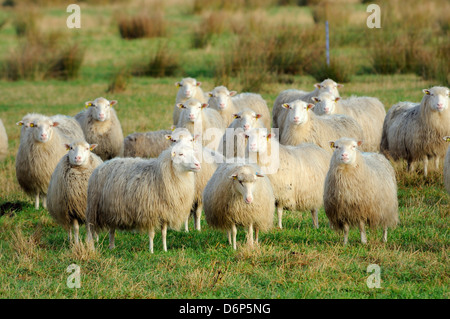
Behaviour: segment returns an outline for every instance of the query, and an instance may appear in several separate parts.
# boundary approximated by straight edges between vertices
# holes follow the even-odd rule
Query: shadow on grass
[[[17,201],[13,202],[6,202],[1,204],[0,207],[0,217],[4,215],[11,216],[15,213],[21,211],[26,207],[29,206],[29,203],[24,202],[20,201]]]

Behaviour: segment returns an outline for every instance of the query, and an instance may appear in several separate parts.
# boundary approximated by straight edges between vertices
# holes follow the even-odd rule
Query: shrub
[[[315,60],[311,65],[308,71],[308,73],[312,76],[319,82],[321,82],[326,79],[330,78],[340,83],[346,83],[351,81],[351,78],[354,72],[351,61],[347,61],[343,59],[331,58],[329,66],[324,59]]]
[[[159,44],[157,49],[150,59],[147,65],[142,66],[138,66],[132,73],[132,75],[139,76],[148,76],[157,77],[172,76],[176,74],[180,69],[179,57],[177,53],[169,48],[166,41]]]
[[[166,33],[166,24],[164,16],[162,12],[155,12],[149,15],[145,14],[141,14],[133,17],[120,17],[118,24],[120,34],[122,38],[127,39],[132,39],[148,37],[163,37]]]
[[[112,80],[108,87],[106,91],[106,93],[119,93],[125,91],[127,87],[130,80],[130,73],[125,68],[118,71],[118,72],[113,75]]]
[[[211,12],[203,17],[203,18],[199,25],[197,25],[192,37],[192,47],[197,48],[203,48],[209,43],[211,39],[214,34],[220,34],[224,32],[227,28],[227,24],[230,14],[227,12]]]

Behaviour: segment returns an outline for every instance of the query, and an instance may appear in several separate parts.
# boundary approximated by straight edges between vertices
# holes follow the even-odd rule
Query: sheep
[[[187,133],[191,135],[188,130],[183,128],[179,129],[178,128],[173,130],[163,130],[153,131],[142,133],[133,133],[124,138],[124,157],[132,157],[155,158],[159,156],[161,152],[168,148],[172,145],[172,141],[167,136],[173,136],[181,133],[182,132]]]
[[[383,124],[383,132],[380,147],[381,152],[394,160],[405,159],[408,164],[408,168],[409,172],[414,171],[416,162],[422,160],[424,168],[424,175],[426,178],[428,171],[428,160],[434,158],[436,167],[439,168],[439,159],[444,157],[447,149],[447,144],[442,140],[442,136],[450,135],[449,88],[436,86],[429,89],[423,89],[424,95],[420,103],[406,102],[400,102],[392,106],[388,111]]]
[[[384,119],[386,115],[385,107],[379,99],[372,97],[359,97],[353,96],[344,100],[327,92],[323,92],[318,96],[312,98],[315,104],[313,110],[315,114],[319,115],[342,114],[353,117],[363,130],[364,136],[363,151],[375,152],[379,152]]]
[[[17,122],[16,121],[16,125],[21,126],[20,139],[21,143],[25,136],[29,130],[31,122],[32,123],[39,118],[43,117],[43,115],[42,114],[34,113],[28,113],[23,117],[21,121]]]
[[[3,123],[1,119],[0,120],[0,161],[3,161],[6,157],[8,153],[8,137]]]
[[[309,103],[313,102],[312,98],[317,96],[323,92],[328,92],[334,96],[340,97],[338,89],[343,87],[343,85],[339,84],[329,78],[319,83],[314,84],[315,90],[311,92],[307,92],[299,90],[294,89],[290,89],[282,91],[277,97],[274,103],[272,111],[272,124],[274,128],[280,128],[280,127],[284,121],[284,114],[282,111],[282,105],[299,99]],[[280,120],[280,116],[282,117]]]
[[[232,235],[232,241],[233,249],[236,250],[236,242],[237,226],[248,227],[248,231],[247,242],[253,247],[253,230],[255,230],[255,242],[258,243],[259,235],[259,231],[267,231],[272,227],[275,201],[272,187],[268,178],[260,173],[259,167],[254,164],[249,164],[223,163],[217,169],[207,184],[203,193],[203,202],[206,220],[211,227],[224,230],[227,230],[230,244],[231,240],[230,235]]]
[[[328,142],[343,137],[349,137],[361,140],[363,137],[363,132],[361,128],[353,118],[345,115],[333,115],[319,116],[309,110],[315,106],[300,100],[298,100],[281,105],[287,114],[285,118],[285,123],[281,126],[284,128],[280,134],[280,143],[287,145],[297,145],[304,142],[314,143],[327,150],[331,151],[328,146]]]
[[[219,146],[218,151],[228,158],[232,158],[238,156],[243,158],[244,154],[238,154],[238,150],[242,150],[245,149],[244,144],[240,145],[240,143],[246,143],[246,141],[242,134],[242,133],[247,132],[255,128],[262,128],[265,126],[261,120],[263,114],[258,114],[253,110],[248,108],[244,108],[240,113],[233,114],[234,118],[233,122],[229,125],[225,133],[222,138],[221,144]]]
[[[80,124],[86,137],[86,141],[91,144],[98,144],[99,146],[95,148],[94,153],[100,157],[103,161],[123,155],[123,143],[124,139],[122,129],[118,118],[115,111],[112,107],[118,103],[115,99],[110,101],[102,97],[100,97],[92,101],[85,102],[86,110],[84,110],[75,115],[75,118]]]
[[[202,103],[196,99],[190,99],[185,102],[177,104],[182,111],[179,120],[177,124],[177,128],[187,128],[192,135],[201,135],[202,145],[217,151],[220,141],[220,140],[224,133],[226,126],[221,116],[216,110],[209,108],[207,103]]]
[[[324,204],[325,212],[333,229],[344,231],[344,245],[348,242],[349,227],[359,227],[362,243],[367,244],[365,229],[366,224],[373,228],[378,227],[383,227],[383,241],[387,243],[387,233],[388,227],[395,227],[399,222],[398,213],[397,184],[393,167],[383,155],[378,153],[363,153],[357,149],[363,143],[350,138],[343,138],[329,143],[334,150],[324,185]]]
[[[70,143],[77,140],[84,140],[84,133],[76,120],[68,116],[58,115],[51,118],[43,115],[35,116],[33,121],[29,125],[21,139],[15,162],[16,172],[16,177],[21,187],[28,195],[35,196],[35,208],[39,210],[39,197],[41,193],[44,196],[43,201],[43,207],[46,208],[46,197],[48,186],[53,172],[59,161],[66,153],[65,143]]]
[[[72,238],[72,227],[74,231],[74,241],[77,245],[79,241],[79,225],[85,223],[85,214],[87,203],[87,194],[88,180],[93,170],[103,162],[99,157],[91,152],[97,145],[88,143],[84,141],[77,141],[64,145],[69,152],[61,158],[52,175],[49,185],[47,195],[47,204],[49,213],[55,220],[59,224],[69,232],[69,242]]]
[[[450,146],[447,151],[444,163],[444,184],[447,191],[450,195]],[[450,142],[450,136],[447,136],[443,138],[445,142]]]
[[[177,104],[186,102],[189,98],[194,98],[198,100],[202,103],[206,103],[208,98],[207,97],[200,86],[201,86],[201,82],[200,82],[193,78],[188,77],[183,79],[179,82],[174,83],[179,89],[177,93],[176,100],[174,107],[173,114],[173,125],[177,125],[181,111]]]
[[[271,127],[270,122],[270,113],[266,102],[261,95],[253,93],[241,93],[237,95],[237,91],[230,91],[224,86],[215,87],[211,92],[208,93],[209,97],[208,102],[211,108],[218,111],[228,127],[234,119],[234,114],[235,114],[241,111],[245,108],[250,108],[258,114],[261,114],[264,127],[269,128]]]
[[[94,170],[88,182],[86,218],[87,232],[87,242],[91,248],[93,244],[93,235],[103,228],[109,229],[109,246],[112,250],[115,245],[115,229],[148,231],[149,239],[149,250],[153,254],[153,240],[156,228],[161,227],[163,248],[167,252],[167,245],[166,240],[167,228],[179,229],[189,215],[193,203],[195,182],[194,173],[200,171],[201,165],[195,156],[192,146],[184,143],[178,143],[163,152],[155,159],[127,158],[116,158],[103,163]]]
[[[312,215],[313,226],[318,229],[318,212],[323,203],[323,188],[331,156],[327,151],[314,144],[308,143],[303,143],[297,146],[288,146],[280,144],[272,134],[267,134],[267,129],[254,129],[245,134],[248,139],[247,148],[247,156],[251,159],[256,158],[255,161],[262,169],[262,173],[266,173],[272,184],[276,201],[276,205],[278,218],[278,227],[282,230],[282,219],[283,209],[303,211],[310,210]]]

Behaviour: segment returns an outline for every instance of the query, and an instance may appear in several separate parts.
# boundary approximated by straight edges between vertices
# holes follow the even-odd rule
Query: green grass
[[[313,229],[310,214],[306,212],[285,212],[282,231],[276,228],[260,235],[260,245],[253,250],[245,244],[245,231],[239,230],[237,252],[231,248],[224,233],[211,229],[202,218],[202,232],[168,231],[168,252],[163,252],[160,233],[155,236],[155,254],[148,253],[148,236],[134,232],[116,232],[116,250],[108,250],[108,234],[102,232],[97,250],[91,253],[84,246],[72,247],[67,240],[67,233],[53,221],[45,209],[35,211],[33,203],[21,190],[15,178],[15,155],[19,146],[20,129],[14,124],[29,112],[74,115],[84,108],[84,102],[100,96],[118,100],[117,112],[125,134],[169,128],[177,89],[173,84],[184,76],[198,77],[205,92],[214,88],[215,81],[213,68],[223,50],[231,43],[235,36],[228,33],[214,37],[211,45],[201,49],[192,48],[189,36],[202,17],[185,14],[190,11],[174,0],[165,7],[171,46],[177,51],[182,67],[174,76],[161,78],[132,77],[121,93],[106,93],[112,78],[118,71],[148,60],[163,39],[139,39],[130,41],[121,39],[113,16],[122,4],[104,8],[82,4],[82,30],[64,30],[66,15],[55,8],[42,9],[44,17],[51,16],[52,25],[46,26],[78,39],[87,50],[78,78],[67,81],[1,81],[0,117],[4,122],[9,138],[9,156],[0,166],[0,207],[14,203],[20,208],[12,213],[9,209],[0,218],[0,298],[435,298],[450,298],[449,227],[450,200],[442,181],[442,167],[424,179],[420,166],[417,173],[406,174],[405,163],[393,163],[397,173],[400,225],[389,231],[387,244],[383,243],[381,230],[368,230],[368,245],[360,244],[358,230],[351,230],[348,246],[342,244],[343,236],[330,229],[323,208],[319,214],[319,230]],[[423,89],[439,83],[410,74],[381,75],[356,73],[340,92],[342,96],[365,95],[378,97],[387,108],[399,101],[420,101]],[[259,91],[266,100],[270,108],[279,92],[288,88],[311,90],[316,80],[310,76],[293,75],[291,84],[280,83],[274,78],[262,84]],[[299,16],[301,25],[312,25],[311,10],[306,7],[268,7],[267,12],[269,19],[281,19],[282,14],[290,24]],[[345,37],[345,44],[332,52],[366,68],[365,49]],[[10,21],[0,31],[0,60],[19,42]],[[374,263],[381,267],[381,289],[369,289],[366,285],[368,265]],[[66,284],[68,266],[73,263],[81,267],[81,289],[69,289]],[[229,89],[239,90],[243,87],[239,78],[230,78]],[[136,3],[132,1],[130,12],[136,12]],[[83,225],[80,232],[84,240],[85,230]],[[97,27],[95,17],[102,21]]]

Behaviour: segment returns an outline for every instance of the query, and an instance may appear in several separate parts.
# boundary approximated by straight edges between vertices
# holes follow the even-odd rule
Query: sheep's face
[[[341,84],[339,84],[334,81],[330,79],[327,79],[320,83],[316,83],[314,86],[318,89],[319,89],[319,94],[325,92],[327,92],[331,94],[336,97],[340,97],[338,89],[344,86]]]
[[[16,125],[21,126],[25,129],[26,129],[30,128],[30,124],[39,119],[40,117],[40,115],[36,114],[32,113],[34,114],[28,114],[22,118],[22,120],[16,123]]]
[[[262,177],[264,176],[254,171],[248,167],[242,167],[237,171],[228,177],[233,180],[233,188],[239,193],[243,196],[243,199],[246,204],[251,204],[254,200],[254,196],[253,194],[256,182],[258,177]]]
[[[192,78],[185,78],[180,81],[181,82],[176,82],[175,84],[179,89],[179,95],[180,95],[186,99],[192,98],[196,94],[197,90],[197,87],[200,87],[201,83],[201,82],[196,81],[196,79]]]
[[[290,122],[295,125],[299,125],[303,124],[307,122],[309,117],[308,113],[309,109],[313,108],[314,106],[313,104],[309,104],[305,102],[300,100],[297,100],[292,102],[286,103],[282,105],[283,108],[289,111],[288,117]]]
[[[181,110],[182,108],[182,116],[184,116],[186,120],[190,121],[191,122],[196,122],[200,120],[201,120],[202,112],[203,108],[208,107],[208,104],[205,103],[203,104],[199,101],[195,99],[189,99],[189,100],[183,103],[178,103],[177,105]]]
[[[104,121],[108,121],[110,119],[111,107],[117,103],[115,100],[109,101],[106,99],[102,98],[98,98],[95,100],[86,102],[86,107],[90,107],[92,111],[93,118],[97,121],[104,122]]]
[[[238,93],[235,91],[229,91],[226,87],[222,86],[218,87],[217,86],[214,90],[209,93],[209,104],[214,105],[217,109],[222,110],[224,110],[230,106],[232,102],[230,98]]]
[[[87,163],[90,157],[91,151],[98,145],[96,144],[89,144],[86,142],[74,142],[70,144],[65,144],[66,148],[69,151],[68,154],[70,165],[81,166]]]
[[[34,139],[38,142],[43,143],[50,141],[54,133],[53,128],[59,125],[59,123],[58,122],[54,122],[50,119],[42,119],[38,120],[33,121],[35,122],[30,123],[30,127],[33,129],[32,131]]]
[[[198,172],[201,168],[200,162],[198,160],[195,155],[195,151],[192,145],[187,144],[182,142],[183,143],[176,143],[171,149],[171,154],[175,169],[181,172],[191,171]]]
[[[252,129],[251,131],[247,132],[245,136],[248,140],[248,150],[251,152],[257,153],[257,152],[261,153],[265,153],[267,152],[268,144],[268,140],[272,137],[270,136],[272,135],[267,133],[267,129],[263,128],[259,128],[261,129]]]
[[[334,114],[336,111],[336,105],[340,98],[341,97],[336,97],[331,94],[327,92],[321,94],[317,97],[312,98],[315,103],[315,105],[314,109],[316,114],[321,115],[327,115]]]
[[[234,122],[238,122],[238,125],[234,127],[237,128],[241,128],[246,132],[247,132],[254,128],[258,126],[258,119],[262,117],[262,115],[255,112],[251,110],[245,110],[233,115],[234,117]]]
[[[449,107],[449,89],[445,87],[434,87],[430,89],[424,89],[425,96],[428,100],[427,102],[429,106],[433,111],[442,112],[448,109]]]
[[[362,143],[361,141],[357,141],[353,139],[347,138],[342,138],[334,142],[330,142],[330,147],[334,149],[333,155],[336,161],[337,161],[341,164],[350,165],[356,163],[357,149]]]

